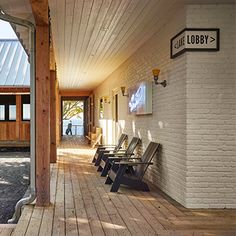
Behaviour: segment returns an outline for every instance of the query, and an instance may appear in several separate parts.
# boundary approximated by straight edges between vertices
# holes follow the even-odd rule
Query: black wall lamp
[[[125,86],[121,86],[122,97],[123,96],[127,96],[128,98],[128,94],[125,94],[126,87]]]
[[[160,84],[164,87],[166,87],[167,83],[166,80],[162,81],[163,82],[158,82],[159,76],[158,78],[160,71],[160,69],[154,69],[152,70],[153,74],[154,78],[153,77],[155,84],[159,85],[157,84]]]

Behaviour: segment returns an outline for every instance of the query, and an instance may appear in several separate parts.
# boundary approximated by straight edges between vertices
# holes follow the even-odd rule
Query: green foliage
[[[83,101],[63,101],[63,120],[68,120],[72,118],[73,117],[81,118],[80,115],[83,111]]]

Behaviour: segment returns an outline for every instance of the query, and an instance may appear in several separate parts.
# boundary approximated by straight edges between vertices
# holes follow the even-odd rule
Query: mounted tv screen
[[[148,81],[144,81],[146,82],[142,82],[133,87],[129,88],[129,95],[128,108],[129,114],[143,115],[144,114],[152,114],[152,82]]]

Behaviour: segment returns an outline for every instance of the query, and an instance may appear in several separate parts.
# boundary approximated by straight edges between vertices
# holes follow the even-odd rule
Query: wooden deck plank
[[[89,174],[86,174],[84,177],[89,191],[92,197],[94,205],[98,214],[99,219],[101,223],[105,235],[109,235],[113,236],[117,235],[117,233],[114,226],[106,209],[101,199],[99,194],[96,189],[96,184],[95,186],[92,180],[93,178],[94,177]],[[86,167],[83,166],[81,169],[84,173],[90,173],[90,168]]]
[[[83,197],[84,205],[86,209],[87,214],[89,221],[90,226],[92,234],[100,236],[101,235],[105,235],[104,231],[103,230],[102,225],[100,221],[91,195],[86,182],[85,180],[85,176],[83,176],[87,173],[84,173],[81,169],[79,164],[78,167],[79,171],[80,169],[80,174],[77,175],[78,178],[81,184],[81,188]]]
[[[53,236],[60,235],[65,235],[65,221],[64,202],[64,170],[63,159],[57,162],[59,163],[57,164],[58,168],[58,177],[56,189],[55,203],[54,208],[54,216],[52,234]]]
[[[25,236],[27,236],[38,235],[39,233],[40,228],[43,214],[44,208],[42,207],[34,207],[34,208],[30,221],[29,226],[26,232]]]
[[[31,235],[49,236],[52,235],[78,235],[82,236],[99,235],[137,235],[186,236],[236,236],[236,210],[192,210],[186,209],[157,190],[152,188],[152,192],[141,192],[121,187],[118,193],[110,193],[110,186],[104,184],[105,179],[101,178],[95,167],[91,163],[93,151],[85,145],[78,145],[76,139],[63,142],[59,150],[58,163],[51,166],[51,203],[50,207],[40,208],[30,205],[25,207],[22,215],[14,231],[0,228],[1,236],[3,231],[6,236],[11,234],[16,236]]]
[[[74,236],[78,235],[77,219],[75,209],[74,199],[73,195],[70,170],[70,165],[65,161],[64,165],[65,173],[65,217],[66,235],[72,235],[70,236],[76,235]],[[64,159],[67,160],[70,157],[68,157]]]
[[[100,176],[98,176],[98,178],[101,184],[103,184],[104,186],[104,190],[108,193],[110,200],[113,202],[114,206],[118,211],[120,215],[125,223],[131,234],[132,235],[143,235],[143,233],[140,228],[138,223],[131,213],[127,209],[127,208],[122,202],[119,198],[117,193],[110,193],[110,186],[105,185],[104,184],[105,180],[104,178],[100,178]]]
[[[121,201],[130,213],[137,223],[141,232],[144,234],[142,235],[154,235],[155,233],[155,232],[151,226],[150,227],[149,223],[137,209],[134,205],[132,199],[128,198],[126,194],[128,192],[121,192],[123,193],[118,195],[118,196]]]
[[[75,208],[76,213],[77,217],[77,221],[79,233],[80,236],[86,236],[84,235],[90,236],[92,235],[90,227],[88,218],[85,207],[82,195],[80,186],[80,182],[78,180],[76,173],[77,169],[76,171],[77,166],[73,165],[71,169],[72,188],[74,196]]]
[[[14,229],[15,228],[0,228],[0,235],[3,236],[10,236],[12,233]]]
[[[139,199],[143,199],[143,204],[148,211],[149,212],[150,212],[155,219],[156,227],[158,226],[158,227],[160,231],[166,229],[164,230],[172,229],[171,224],[167,216],[163,214],[159,207],[157,208],[153,205],[152,201],[153,201],[157,200],[151,196],[147,196],[142,193],[144,192],[132,191],[132,192],[136,198],[137,196]]]
[[[56,164],[52,164],[54,165],[51,165],[51,179],[50,183],[51,193],[50,191],[51,206],[47,208],[45,208],[43,213],[41,225],[39,232],[39,236],[51,235],[52,233],[53,222],[54,216],[54,208],[56,192],[57,178],[58,170]]]
[[[132,202],[140,213],[141,213],[146,220],[152,228],[157,234],[161,233],[165,229],[163,225],[159,222],[157,218],[156,219],[150,210],[149,212],[149,205],[151,205],[147,200],[143,200],[134,195],[133,192],[129,191],[122,191],[130,196],[127,196],[130,198]]]
[[[104,189],[105,186],[100,182],[96,175],[91,176],[94,186],[96,186],[97,191],[99,195],[100,200],[102,201],[107,212],[110,217],[111,221],[113,225],[112,226],[116,231],[118,235],[131,235],[125,223],[119,213],[115,207],[108,194]]]
[[[26,232],[30,222],[31,217],[33,212],[34,207],[33,205],[29,205],[25,207],[24,208],[22,214],[22,215],[19,220],[13,233],[13,236],[24,236]]]
[[[39,236],[51,235],[52,233],[52,229],[54,214],[53,215],[54,211],[53,206],[51,206],[46,208],[45,208],[42,216],[42,220],[39,232]]]

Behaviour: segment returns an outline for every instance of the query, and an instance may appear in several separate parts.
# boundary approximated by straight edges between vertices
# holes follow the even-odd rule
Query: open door
[[[120,133],[119,125],[118,121],[119,123],[119,116],[118,118],[119,111],[118,113],[119,109],[119,89],[116,89],[112,91],[112,117],[113,123],[112,121],[113,133],[112,131],[113,135],[113,142],[114,144],[117,140],[117,136],[118,137]]]

